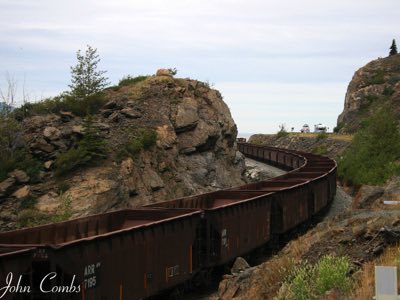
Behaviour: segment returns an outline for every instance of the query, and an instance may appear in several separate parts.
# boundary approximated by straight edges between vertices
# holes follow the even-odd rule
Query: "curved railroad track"
[[[332,201],[336,192],[336,162],[328,158],[312,154],[238,142],[238,149],[246,156],[290,171],[285,174],[268,180],[199,195],[148,205],[138,209],[129,209],[85,217],[69,221],[2,233],[0,235],[0,288],[6,286],[0,292],[4,299],[98,299],[102,300],[121,299],[142,299],[183,284],[193,283],[210,269],[230,262],[236,258],[264,245],[276,236],[283,235],[316,215]],[[11,288],[17,285],[22,289]],[[11,287],[6,289],[9,282]]]

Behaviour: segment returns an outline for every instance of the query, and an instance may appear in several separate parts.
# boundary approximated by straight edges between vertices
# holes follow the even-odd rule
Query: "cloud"
[[[328,111],[331,117],[325,117],[332,123],[342,108],[345,89],[355,70],[374,58],[387,55],[391,40],[400,24],[398,16],[399,0],[343,0],[331,1],[309,0],[298,1],[290,0],[211,0],[198,1],[190,0],[100,0],[70,1],[30,0],[2,0],[0,6],[0,73],[7,70],[18,77],[26,76],[27,83],[35,90],[48,94],[64,90],[69,82],[69,67],[75,63],[75,52],[89,44],[97,48],[101,57],[100,67],[107,70],[111,81],[116,82],[124,75],[153,74],[158,67],[176,67],[179,71],[178,76],[195,78],[217,83],[227,99],[232,99],[232,110],[240,128],[251,130],[249,121],[242,121],[239,101],[252,98],[253,105],[264,105],[262,101],[267,101],[270,109],[276,107],[275,115],[282,115],[287,109],[279,110],[280,101],[292,106],[295,114],[304,114],[303,119],[308,119],[308,112],[312,111],[315,116],[317,106],[321,113]],[[289,116],[296,122],[301,123],[301,117]],[[274,84],[271,89],[264,87],[265,83]],[[277,123],[272,127],[266,123],[267,130],[277,127]],[[302,99],[290,103],[286,99]],[[332,101],[339,101],[333,110]],[[259,128],[261,123],[254,123],[255,128]],[[252,89],[246,84],[253,84]]]

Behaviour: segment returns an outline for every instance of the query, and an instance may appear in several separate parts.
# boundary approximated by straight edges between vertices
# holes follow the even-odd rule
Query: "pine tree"
[[[396,44],[395,39],[393,39],[392,44],[390,48],[390,51],[389,56],[390,56],[394,55],[398,53]]]
[[[94,126],[92,117],[88,115],[88,117],[84,119],[83,126],[83,138],[79,143],[79,147],[84,150],[89,159],[89,160],[107,158],[107,144],[103,137],[100,134],[100,130]]]
[[[55,163],[56,169],[56,176],[61,176],[66,174],[71,171],[87,165],[94,165],[101,160],[107,158],[108,150],[107,143],[101,135],[98,128],[94,126],[92,117],[88,116],[83,123],[83,138],[78,142],[77,146],[70,149],[66,152],[60,154],[57,158]]]
[[[99,55],[97,53],[97,49],[92,47],[88,45],[84,55],[81,54],[81,50],[77,50],[77,63],[75,67],[71,67],[71,77],[72,84],[68,86],[71,88],[71,94],[77,98],[82,99],[86,97],[94,94],[100,91],[110,83],[107,82],[108,78],[103,76],[107,72],[97,70],[98,64],[100,61]]]

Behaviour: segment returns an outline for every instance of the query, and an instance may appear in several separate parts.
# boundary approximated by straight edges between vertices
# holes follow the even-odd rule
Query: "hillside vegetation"
[[[394,114],[396,120],[400,121],[400,54],[396,54],[388,57],[382,58],[372,61],[365,66],[356,71],[351,81],[348,86],[343,111],[338,117],[337,126],[334,130],[341,133],[353,133],[363,127],[363,122],[370,117],[382,107],[388,107]]]
[[[35,103],[27,103],[11,113],[0,117],[0,230],[6,230],[107,211],[120,208],[137,207],[146,204],[242,184],[245,166],[242,156],[238,155],[234,146],[237,133],[236,126],[220,93],[202,82],[189,79],[173,78],[169,71],[163,71],[159,75],[135,77],[125,76],[119,84],[85,96],[67,93]]]

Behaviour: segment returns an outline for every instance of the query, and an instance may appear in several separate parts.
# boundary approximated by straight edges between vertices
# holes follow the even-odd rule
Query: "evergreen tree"
[[[84,150],[86,154],[89,161],[95,159],[95,160],[102,159],[107,157],[107,143],[101,135],[99,129],[93,125],[93,120],[91,116],[84,119],[83,126],[83,138],[79,143],[79,147]]]
[[[394,55],[398,53],[396,44],[395,39],[393,39],[392,44],[390,48],[390,51],[389,56],[390,56]]]
[[[80,50],[77,51],[77,63],[75,67],[71,67],[71,77],[72,84],[68,86],[71,88],[71,94],[77,98],[82,99],[86,97],[94,94],[100,91],[110,83],[107,82],[108,78],[103,76],[107,72],[97,70],[98,64],[100,61],[99,55],[97,53],[97,49],[92,47],[88,45],[84,55],[82,55]]]
[[[102,137],[98,128],[94,126],[92,117],[90,116],[84,120],[83,127],[83,138],[78,142],[77,146],[70,149],[66,152],[59,155],[55,163],[57,176],[61,176],[71,171],[87,165],[94,165],[101,160],[106,158],[108,151],[107,144],[103,137]]]

